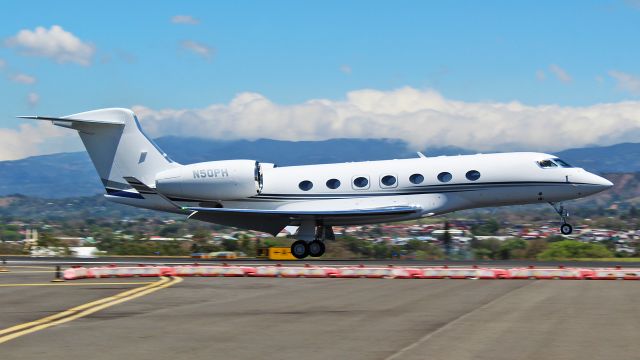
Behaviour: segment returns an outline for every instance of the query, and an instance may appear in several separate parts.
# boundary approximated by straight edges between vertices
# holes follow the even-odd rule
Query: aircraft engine
[[[192,200],[205,200],[209,201],[224,200],[232,200],[246,198],[260,193],[262,185],[260,166],[259,162],[251,160],[227,160],[223,161],[214,161],[191,164],[161,172],[156,175],[156,190],[165,196]]]

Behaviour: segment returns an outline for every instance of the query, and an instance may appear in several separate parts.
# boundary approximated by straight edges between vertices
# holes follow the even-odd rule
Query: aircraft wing
[[[275,235],[288,225],[297,225],[301,221],[307,219],[320,220],[327,225],[339,224],[343,222],[351,223],[355,221],[378,219],[382,222],[396,218],[413,215],[422,212],[422,207],[406,205],[408,206],[394,206],[360,209],[339,210],[331,211],[323,210],[319,211],[309,210],[283,210],[245,209],[219,208],[189,207],[182,207],[183,210],[192,212],[189,218],[231,226],[246,228],[266,232]]]

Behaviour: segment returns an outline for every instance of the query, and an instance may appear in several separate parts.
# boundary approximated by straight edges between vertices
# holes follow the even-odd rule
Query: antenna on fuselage
[[[418,151],[417,154],[419,157],[420,158],[427,158],[422,152]]]

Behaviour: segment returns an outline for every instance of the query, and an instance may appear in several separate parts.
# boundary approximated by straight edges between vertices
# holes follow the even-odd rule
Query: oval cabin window
[[[340,182],[338,179],[331,179],[326,182],[326,186],[330,189],[335,189],[339,188],[341,183]]]
[[[354,186],[360,188],[364,188],[368,186],[368,179],[365,177],[358,177],[353,180],[353,182]]]
[[[299,183],[299,188],[304,191],[307,191],[313,188],[313,184],[311,181],[305,180]]]
[[[448,172],[441,172],[437,177],[439,181],[444,183],[448,182],[452,180],[452,174]]]
[[[420,174],[414,174],[409,177],[410,182],[414,184],[421,184],[424,180],[424,176]]]
[[[381,178],[381,182],[384,186],[389,187],[393,186],[395,185],[397,180],[396,180],[395,176],[391,175],[386,175]]]
[[[466,178],[471,181],[475,181],[479,179],[481,175],[477,170],[471,170],[466,173]]]

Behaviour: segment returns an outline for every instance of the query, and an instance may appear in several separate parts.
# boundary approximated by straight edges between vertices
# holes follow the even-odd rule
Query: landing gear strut
[[[308,256],[315,257],[321,257],[325,252],[325,247],[324,240],[336,240],[331,226],[319,225],[309,222],[301,224],[295,236],[298,240],[291,245],[291,254],[298,259],[302,259]]]
[[[548,202],[554,209],[561,218],[562,222],[562,224],[560,228],[561,233],[564,235],[568,235],[572,233],[572,227],[571,225],[567,223],[567,218],[569,215],[568,211],[563,206],[552,202]]]

